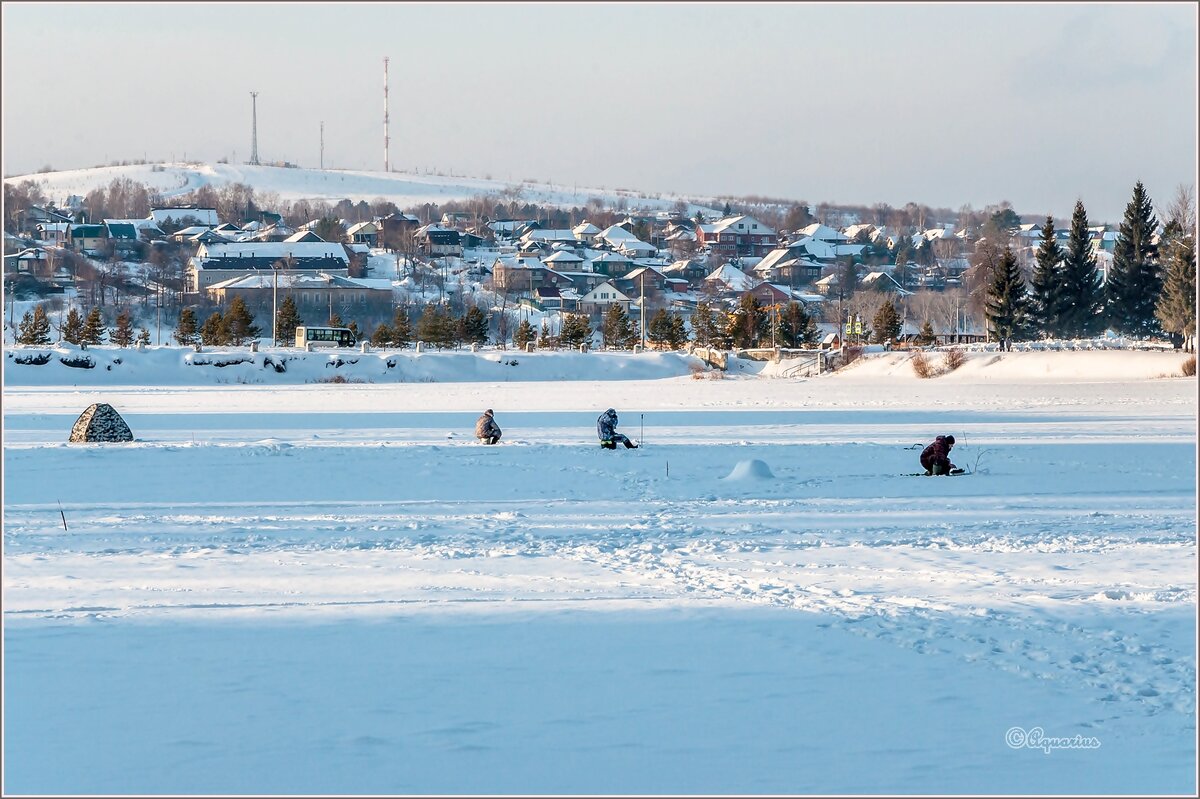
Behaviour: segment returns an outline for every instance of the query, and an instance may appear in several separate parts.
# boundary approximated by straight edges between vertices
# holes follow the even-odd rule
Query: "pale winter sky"
[[[382,56],[390,56],[392,165],[515,181],[530,179],[665,192],[750,195],[863,204],[919,202],[954,208],[1010,200],[1022,214],[1067,214],[1080,197],[1094,220],[1118,221],[1137,178],[1164,204],[1179,183],[1195,183],[1197,142],[1197,7],[1193,4],[826,4],[448,4],[3,4],[3,170],[6,175],[98,165],[114,159],[249,158],[252,90],[258,91],[259,159],[318,165],[320,120],[325,122],[325,164],[339,168],[382,169]]]

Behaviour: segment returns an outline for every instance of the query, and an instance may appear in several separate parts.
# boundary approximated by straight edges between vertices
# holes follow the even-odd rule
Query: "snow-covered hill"
[[[237,182],[251,186],[258,192],[278,194],[282,201],[317,200],[336,202],[345,199],[370,202],[383,197],[402,208],[423,204],[462,200],[482,195],[512,200],[512,188],[520,186],[520,201],[565,207],[585,206],[593,197],[608,206],[650,211],[671,209],[682,198],[672,195],[618,189],[530,183],[514,184],[496,180],[380,172],[328,170],[216,163],[172,163],[100,167],[6,177],[7,184],[30,180],[38,182],[52,201],[61,202],[70,194],[85,196],[89,190],[108,185],[113,179],[125,178],[153,187],[169,200],[208,185],[217,188]],[[716,209],[688,203],[689,216],[699,210],[709,215],[717,215]]]

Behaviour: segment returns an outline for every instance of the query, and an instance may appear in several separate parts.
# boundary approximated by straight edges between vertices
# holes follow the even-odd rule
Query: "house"
[[[332,310],[346,321],[357,320],[361,325],[369,319],[380,320],[390,318],[392,311],[392,288],[390,280],[355,279],[342,275],[317,270],[310,272],[280,272],[277,276],[272,270],[237,276],[207,286],[205,293],[214,302],[225,305],[240,296],[247,308],[260,322],[264,335],[270,336],[273,298],[281,303],[285,297],[291,296],[303,320],[308,323],[326,324]]]
[[[696,225],[697,240],[699,244],[707,248],[709,252],[724,257],[753,256],[765,256],[777,243],[775,230],[750,216],[741,215],[724,218],[713,224]]]
[[[441,218],[440,225],[447,228],[454,228],[469,223],[475,219],[475,214],[468,212],[445,212]]]
[[[571,229],[530,229],[519,238],[522,244],[550,245],[558,243],[578,244],[578,240]]]
[[[647,297],[648,304],[660,304],[668,289],[668,278],[663,274],[652,267],[644,266],[633,270],[620,279],[618,285],[627,285],[631,287],[633,292],[630,296],[643,296]]]
[[[33,234],[36,230],[38,225],[44,223],[68,223],[73,221],[70,217],[57,211],[52,207],[31,206],[16,212],[17,234]]]
[[[787,286],[763,282],[741,295],[749,294],[757,299],[762,307],[784,306],[794,302],[800,303],[805,306],[819,303],[823,301],[822,297],[797,291]]]
[[[126,221],[110,220],[105,219],[103,223],[107,232],[107,237],[112,243],[115,251],[127,254],[138,250],[139,236],[138,231],[134,224]]]
[[[307,229],[298,231],[289,236],[283,240],[286,243],[306,243],[323,242],[324,240],[312,230]]]
[[[633,268],[633,260],[622,255],[610,252],[605,252],[586,262],[593,272],[597,272],[612,277],[622,277]]]
[[[368,221],[353,224],[347,231],[347,238],[351,243],[366,244],[372,247],[377,245],[379,234],[379,228],[374,222]]]
[[[820,277],[822,262],[812,255],[809,244],[815,244],[811,238],[801,242],[771,250],[752,270],[758,278],[793,285],[807,285]]]
[[[558,250],[551,255],[543,259],[543,263],[558,271],[573,271],[581,268],[584,259],[568,250]]]
[[[459,232],[442,227],[438,225],[430,224],[418,229],[415,234],[415,243],[420,251],[431,256],[462,256],[463,249]]]
[[[189,260],[187,267],[187,291],[194,293],[204,292],[211,285],[237,277],[261,273],[269,274],[275,268],[286,272],[299,271],[312,273],[321,272],[348,277],[350,257],[344,245],[330,242],[303,242],[299,243],[279,242],[238,243],[225,243],[201,244],[195,256]]]
[[[74,251],[87,254],[99,255],[102,248],[107,238],[107,228],[102,224],[71,224],[67,232],[67,246]]]
[[[663,268],[662,272],[669,278],[678,278],[684,280],[691,288],[699,287],[710,271],[703,262],[693,259],[680,259]]]
[[[531,296],[536,288],[543,286],[568,287],[573,285],[571,278],[548,267],[536,258],[508,258],[500,257],[493,263],[492,280],[494,289],[503,292]]]
[[[71,223],[67,222],[41,222],[36,225],[36,236],[38,240],[57,246],[65,246],[67,239],[67,232]]]
[[[620,305],[628,314],[633,299],[622,291],[611,281],[604,281],[579,299],[578,311],[593,317],[602,316],[614,304]]]
[[[860,285],[865,288],[874,288],[878,287],[881,291],[893,292],[902,296],[908,296],[914,293],[903,288],[890,273],[883,271],[873,271],[864,276],[860,281]]]
[[[577,240],[584,242],[589,242],[593,240],[595,236],[601,232],[599,228],[590,222],[585,221],[572,228],[572,232]]]
[[[710,273],[703,281],[710,289],[722,292],[733,292],[739,294],[755,287],[760,281],[748,275],[733,265],[727,262]]]
[[[165,230],[167,226],[174,228],[193,226],[201,226],[209,228],[214,228],[221,224],[216,209],[192,206],[180,206],[176,207],[157,208],[151,209],[148,219],[154,223],[156,227]]]
[[[9,274],[14,273],[23,275],[42,276],[49,277],[49,268],[50,260],[45,249],[38,247],[24,249],[17,253],[8,254],[4,256],[4,271]]]
[[[796,241],[806,238],[810,238],[816,241],[823,242],[833,245],[850,241],[850,237],[835,229],[821,223],[813,223],[806,227],[796,231],[792,238]]]
[[[413,237],[417,229],[421,227],[421,220],[415,215],[397,212],[384,216],[378,220],[380,246],[405,251],[411,251],[415,248]]]

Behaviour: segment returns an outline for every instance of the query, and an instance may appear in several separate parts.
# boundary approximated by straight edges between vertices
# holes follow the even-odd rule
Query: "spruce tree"
[[[897,340],[901,332],[902,322],[891,299],[887,299],[880,306],[874,315],[872,322],[872,342],[877,343],[883,343]]]
[[[124,348],[129,346],[133,343],[134,337],[134,333],[130,315],[128,309],[124,309],[117,316],[114,327],[109,334],[109,338],[110,342]]]
[[[531,342],[535,340],[535,333],[528,319],[522,319],[513,335],[513,342],[516,347],[523,350]]]
[[[341,328],[345,327],[345,325],[339,314],[335,311],[331,311],[327,324],[328,327]]]
[[[712,307],[706,302],[700,301],[697,306],[692,318],[692,324],[694,337],[697,344],[703,346],[708,346],[712,344],[717,331]]]
[[[1106,287],[1106,308],[1110,326],[1121,333],[1137,336],[1149,336],[1159,332],[1159,324],[1154,312],[1162,286],[1156,247],[1152,240],[1158,223],[1142,183],[1138,181],[1121,223]]]
[[[482,344],[486,343],[488,336],[488,317],[478,306],[470,306],[460,321],[461,339],[467,343]]]
[[[1059,336],[1064,303],[1062,264],[1065,255],[1057,242],[1052,216],[1047,216],[1042,232],[1041,242],[1036,254],[1036,265],[1031,279],[1030,314],[1030,326],[1044,336],[1054,338]]]
[[[592,335],[592,329],[586,317],[578,314],[565,314],[559,338],[564,346],[574,347],[590,342]]]
[[[363,335],[359,329],[356,321],[352,320],[346,327],[351,332],[354,342],[357,343],[363,339]]]
[[[936,342],[936,335],[929,320],[925,320],[915,341],[919,345],[929,345]]]
[[[298,311],[294,298],[290,294],[280,303],[276,316],[276,333],[279,343],[289,347],[295,340],[296,328],[304,323]]]
[[[1194,231],[1194,220],[1181,223],[1171,219],[1163,236],[1161,252],[1165,275],[1163,288],[1156,309],[1156,316],[1163,330],[1171,335],[1178,347],[1181,339],[1193,351],[1197,320],[1196,243]]]
[[[604,315],[601,330],[603,345],[610,348],[625,349],[631,347],[638,336],[635,326],[622,306],[618,303],[612,303]]]
[[[18,326],[18,330],[15,340],[17,344],[36,345],[47,345],[51,343],[49,334],[51,326],[42,304],[34,306],[33,311],[26,311]]]
[[[689,337],[685,321],[681,315],[676,314],[672,314],[670,331],[668,341],[669,346],[674,350],[682,349],[689,342]]]
[[[84,323],[83,318],[73,306],[68,311],[66,318],[61,326],[60,333],[62,340],[72,344],[79,345],[83,339],[83,335]]]
[[[1068,242],[1062,266],[1062,300],[1059,330],[1061,336],[1070,338],[1089,337],[1097,335],[1104,330],[1102,286],[1088,232],[1088,218],[1082,201],[1077,201],[1073,212]]]
[[[185,307],[181,310],[174,336],[175,340],[181,345],[188,346],[195,344],[197,340],[197,325],[194,311],[190,308]]]
[[[730,316],[727,329],[728,335],[732,342],[733,346],[741,348],[752,348],[758,346],[765,334],[769,334],[769,321],[756,297],[748,292],[743,294],[736,309]]]
[[[379,347],[385,347],[391,344],[393,332],[390,326],[386,323],[381,323],[376,329],[372,335],[371,340],[371,345]]]
[[[792,348],[804,347],[815,342],[819,336],[815,322],[801,303],[790,301],[779,315],[776,334],[780,346]]]
[[[551,347],[556,346],[556,343],[550,335],[547,321],[543,319],[540,329],[538,340],[538,347]]]
[[[647,326],[647,337],[649,341],[660,347],[667,345],[670,340],[672,332],[671,318],[665,308],[659,308],[652,317]]]
[[[412,328],[409,319],[407,307],[401,306],[396,308],[391,327],[391,337],[390,342],[392,346],[399,348],[406,348],[412,342]]]
[[[225,327],[221,313],[215,310],[205,321],[199,330],[200,342],[204,345],[216,346],[226,343],[225,337]]]
[[[248,340],[257,337],[260,331],[258,327],[253,324],[253,317],[248,310],[242,297],[239,295],[234,297],[221,321],[222,327],[221,335],[224,343],[240,346]]]
[[[858,268],[851,257],[844,261],[839,272],[839,292],[843,298],[848,299],[853,296],[857,288],[859,279],[859,273]]]
[[[137,336],[136,342],[145,346],[149,346],[151,343],[151,334],[147,328],[143,327],[140,330]]]
[[[83,334],[81,343],[89,345],[98,345],[103,343],[107,330],[103,323],[103,319],[99,307],[93,307],[85,320]]]
[[[1002,350],[1010,340],[1022,338],[1026,335],[1028,320],[1028,301],[1025,281],[1011,249],[1006,247],[999,264],[995,268],[988,291],[985,311],[991,333],[1000,341]]]

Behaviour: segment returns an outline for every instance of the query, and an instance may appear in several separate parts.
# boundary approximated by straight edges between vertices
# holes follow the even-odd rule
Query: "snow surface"
[[[737,361],[725,380],[691,379],[682,356],[559,353],[515,356],[543,378],[501,381],[487,375],[499,352],[404,355],[440,381],[309,384],[299,364],[261,386],[186,376],[223,370],[184,365],[185,350],[136,353],[93,347],[87,354],[124,360],[110,371],[12,365],[4,359],[4,787],[8,793],[707,793],[1194,793],[1196,786],[1196,379],[1179,377],[1174,353],[1119,352],[969,354],[966,366],[944,377],[919,381],[894,352],[866,358],[842,373],[809,379],[769,379],[771,364]],[[133,444],[66,445],[73,419],[93,401],[113,403],[133,428]],[[958,478],[916,478],[918,449],[940,432],[957,437],[951,459],[976,473]],[[1012,749],[1004,740],[1011,727],[1099,739],[1100,749]],[[609,452],[595,445],[595,416],[611,405],[641,449]],[[498,447],[475,444],[472,423],[489,406],[506,434]],[[768,464],[776,479],[724,480],[753,460]]]
[[[72,194],[84,196],[94,188],[105,188],[115,179],[129,179],[157,190],[168,202],[207,185],[217,189],[237,182],[251,186],[259,193],[277,193],[282,201],[317,200],[335,203],[343,199],[371,202],[381,198],[391,201],[403,209],[427,203],[441,204],[453,200],[465,201],[481,195],[501,197],[512,185],[521,187],[520,201],[567,207],[582,207],[595,197],[611,208],[623,201],[630,210],[670,210],[681,197],[667,194],[646,195],[628,190],[415,174],[346,170],[328,170],[213,163],[165,163],[87,168],[7,177],[4,182],[14,184],[28,180],[39,182],[48,196],[59,201]],[[719,214],[714,208],[688,203],[687,214]]]

